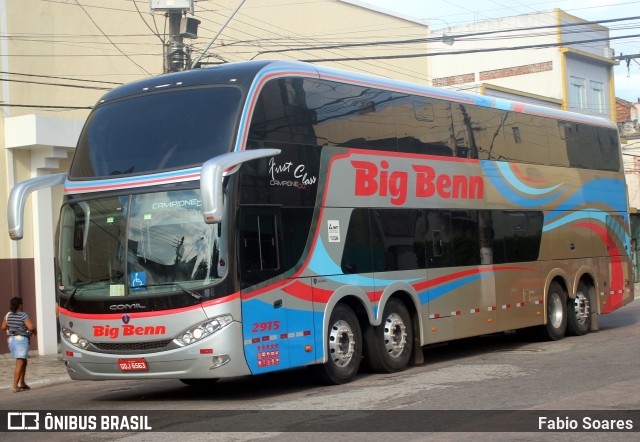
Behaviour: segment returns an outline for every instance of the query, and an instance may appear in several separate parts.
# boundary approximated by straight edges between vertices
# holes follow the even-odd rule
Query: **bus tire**
[[[362,357],[362,335],[358,320],[352,309],[345,304],[337,304],[331,313],[326,340],[326,351],[329,359],[324,364],[313,367],[324,382],[328,384],[344,384],[350,382],[357,374]]]
[[[412,353],[413,341],[413,329],[409,312],[403,303],[396,299],[390,299],[384,307],[381,325],[367,328],[365,343],[367,364],[373,371],[390,373],[404,370],[409,362]]]
[[[567,295],[563,288],[557,281],[553,281],[550,286],[547,297],[547,306],[546,310],[547,318],[547,324],[543,326],[543,338],[554,341],[562,339],[564,337],[567,326]]]
[[[589,294],[589,287],[584,282],[580,282],[574,299],[570,299],[568,305],[567,332],[572,335],[578,336],[582,336],[590,331],[592,309]]]
[[[205,388],[210,387],[218,381],[218,378],[206,378],[204,379],[180,379],[181,382],[191,387],[198,388]]]

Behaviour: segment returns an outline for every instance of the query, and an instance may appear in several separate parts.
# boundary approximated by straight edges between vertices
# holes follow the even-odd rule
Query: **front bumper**
[[[212,335],[195,344],[166,351],[150,353],[130,354],[109,354],[85,351],[73,346],[63,339],[62,344],[63,359],[71,379],[78,380],[154,379],[199,379],[243,376],[251,373],[246,362],[242,341],[242,327],[240,323],[234,322]],[[148,369],[143,371],[121,371],[118,364],[119,359],[141,359],[146,361]],[[213,358],[219,355],[225,355],[229,356],[229,361],[221,366],[215,367]]]

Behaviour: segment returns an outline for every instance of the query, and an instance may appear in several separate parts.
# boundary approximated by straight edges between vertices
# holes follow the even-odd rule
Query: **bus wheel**
[[[374,371],[391,373],[402,370],[407,366],[411,356],[413,344],[413,331],[409,312],[403,303],[396,299],[391,299],[385,306],[382,318],[383,322],[378,326],[368,328],[365,341],[368,366]]]
[[[358,320],[351,308],[344,304],[337,304],[330,317],[326,348],[328,356],[328,361],[322,365],[316,367],[319,375],[326,383],[333,384],[342,384],[350,382],[356,375],[360,365],[362,354],[362,336]]]
[[[544,327],[544,337],[550,340],[559,340],[563,338],[567,327],[567,296],[561,285],[555,281],[550,284],[547,301],[547,323]]]
[[[191,387],[201,388],[205,388],[210,387],[218,381],[218,378],[208,378],[204,379],[180,379],[180,381],[187,385]]]
[[[588,287],[585,283],[580,282],[578,288],[575,299],[569,300],[568,307],[568,311],[567,332],[573,335],[580,336],[589,332],[591,323],[591,313],[592,313]]]

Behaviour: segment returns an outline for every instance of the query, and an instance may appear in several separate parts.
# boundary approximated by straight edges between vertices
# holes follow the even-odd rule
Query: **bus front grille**
[[[162,340],[160,341],[141,342],[133,343],[109,343],[107,342],[91,343],[97,349],[104,352],[150,352],[164,350],[172,343],[172,340]]]

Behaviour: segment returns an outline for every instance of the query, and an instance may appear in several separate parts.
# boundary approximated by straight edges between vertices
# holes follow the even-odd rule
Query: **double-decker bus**
[[[296,62],[264,61],[229,64],[151,78],[113,89],[96,104],[85,123],[69,172],[25,181],[14,187],[9,200],[9,234],[16,240],[22,236],[22,211],[29,192],[61,183],[65,186],[57,236],[56,279],[64,362],[72,380],[176,378],[190,385],[203,385],[217,379],[312,365],[331,384],[352,381],[363,361],[374,371],[393,372],[423,360],[422,348],[430,344],[516,329],[533,330],[546,339],[559,340],[567,334],[582,335],[597,327],[597,317],[633,301],[627,197],[616,125],[604,119],[488,97],[471,95]]]

